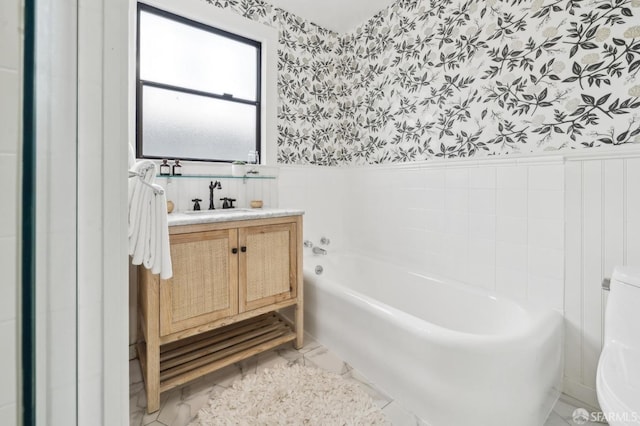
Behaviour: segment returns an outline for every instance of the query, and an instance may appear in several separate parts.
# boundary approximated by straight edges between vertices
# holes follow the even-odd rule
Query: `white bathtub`
[[[330,254],[326,256],[305,256],[305,327],[311,335],[361,372],[378,387],[433,426],[515,426],[542,426],[559,394],[562,374],[562,316],[554,311],[537,311],[495,294],[466,285],[411,273],[394,266],[353,254]],[[314,269],[316,265],[322,265],[324,272],[316,276]]]

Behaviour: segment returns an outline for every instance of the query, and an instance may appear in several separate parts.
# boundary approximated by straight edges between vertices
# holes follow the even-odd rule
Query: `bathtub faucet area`
[[[326,255],[327,253],[326,249],[324,249],[320,247],[314,245],[312,241],[308,240],[305,240],[303,244],[305,248],[310,248],[312,249],[312,253],[316,255]],[[330,242],[329,238],[323,236],[320,240],[320,245],[328,245],[331,243]]]
[[[320,255],[326,255],[327,253],[328,252],[324,249],[316,246],[317,247],[313,247],[312,250],[313,254]]]

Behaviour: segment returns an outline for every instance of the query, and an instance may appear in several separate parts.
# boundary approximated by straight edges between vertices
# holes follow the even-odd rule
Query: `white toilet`
[[[610,285],[610,292],[606,308],[604,331],[604,346],[599,360],[597,372],[597,397],[603,412],[612,426],[640,425],[640,267],[617,267],[612,274]]]

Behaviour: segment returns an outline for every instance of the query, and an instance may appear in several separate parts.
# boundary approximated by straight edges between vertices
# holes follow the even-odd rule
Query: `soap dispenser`
[[[167,176],[171,175],[171,166],[168,164],[168,160],[163,158],[162,163],[160,166],[160,175],[163,176]]]
[[[180,160],[176,159],[175,162],[175,164],[173,166],[173,175],[176,176],[181,176],[182,174],[182,167],[180,164]]]

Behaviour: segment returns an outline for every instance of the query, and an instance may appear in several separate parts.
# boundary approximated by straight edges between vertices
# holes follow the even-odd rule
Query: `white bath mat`
[[[291,366],[281,365],[254,375],[250,375],[234,383],[231,387],[220,394],[211,398],[207,406],[200,410],[191,426],[230,425],[388,425],[382,412],[368,395],[356,383],[348,381],[337,375],[329,372],[296,364]]]

